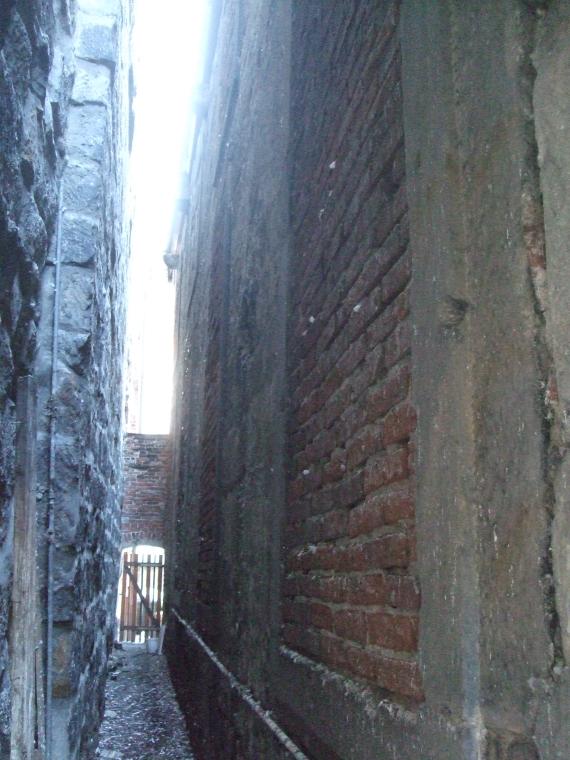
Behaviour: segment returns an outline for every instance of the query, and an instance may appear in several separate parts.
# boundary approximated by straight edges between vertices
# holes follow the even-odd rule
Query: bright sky
[[[132,51],[136,91],[135,104],[135,128],[130,172],[134,206],[132,237],[128,324],[131,346],[132,371],[142,373],[142,393],[140,411],[140,433],[164,433],[169,432],[173,363],[174,285],[167,280],[167,270],[162,258],[168,246],[174,205],[179,194],[181,175],[185,169],[183,157],[193,123],[192,99],[200,80],[206,21],[209,0],[163,0],[158,4],[153,0],[136,0]]]

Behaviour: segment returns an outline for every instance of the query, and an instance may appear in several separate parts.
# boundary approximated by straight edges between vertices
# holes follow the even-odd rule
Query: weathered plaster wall
[[[423,593],[420,648],[427,706],[457,730],[457,744],[450,756],[497,758],[559,758],[568,754],[568,736],[555,727],[557,710],[544,702],[544,693],[554,691],[564,672],[552,566],[553,477],[556,471],[556,385],[548,342],[545,278],[549,271],[548,245],[545,259],[543,214],[532,98],[539,59],[534,53],[542,24],[548,24],[551,9],[520,2],[489,4],[484,14],[468,3],[439,4],[428,12],[418,3],[405,3],[402,28],[404,104],[411,238],[416,264],[413,281],[415,396],[419,414],[417,485],[418,554]],[[544,195],[544,215],[548,218],[548,197]]]
[[[172,467],[170,437],[166,435],[155,435],[130,433],[125,436],[123,460],[124,474],[124,489],[121,519],[121,542],[123,547],[145,544],[164,546],[165,521],[165,512],[168,494],[168,481]]]

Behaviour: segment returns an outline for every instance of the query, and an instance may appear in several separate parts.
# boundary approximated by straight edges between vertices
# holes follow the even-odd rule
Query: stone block
[[[0,324],[0,397],[6,395],[12,382],[14,368],[9,334],[2,324]]]
[[[39,277],[39,265],[43,265],[47,257],[48,245],[46,225],[40,214],[34,198],[27,193],[21,200],[21,217],[18,227],[18,235],[22,246],[29,256],[33,256],[34,262],[24,259],[21,263],[22,280],[21,284],[22,290],[28,289],[32,291],[37,288]]]
[[[55,625],[54,630],[53,673],[53,696],[56,698],[66,698],[72,696],[79,675],[78,672],[77,662],[73,652],[73,634],[69,627]]]
[[[72,99],[75,104],[82,104],[95,103],[107,106],[110,104],[111,88],[111,73],[108,67],[100,64],[79,60],[77,66],[74,84],[72,92]]]
[[[61,517],[63,506],[58,500],[56,508],[56,549],[54,555],[54,570],[53,579],[54,601],[54,620],[59,623],[72,622],[80,604],[77,594],[77,555],[76,548],[73,544],[73,537],[67,546],[64,538],[60,534],[58,528],[58,522]]]
[[[90,215],[100,213],[103,207],[104,192],[102,179],[98,165],[85,162],[68,165],[63,175],[63,198],[64,208],[69,211]]]
[[[12,327],[17,324],[22,308],[23,299],[18,277],[15,277],[12,287],[9,303],[9,325]]]
[[[7,664],[7,644],[0,652],[0,756],[5,757],[9,757],[10,747],[10,722],[11,708],[10,685]]]
[[[78,0],[78,6],[81,11],[90,14],[106,16],[112,16],[119,17],[121,10],[121,0]]]
[[[9,522],[6,518],[6,508],[12,495],[14,470],[14,459],[15,417],[15,406],[13,400],[7,399],[0,411],[0,444],[0,545],[5,541]]]
[[[53,601],[53,616],[54,622],[58,623],[71,622],[76,614],[78,609],[76,594],[76,589],[74,583],[54,584],[53,590],[54,594]]]
[[[97,104],[73,106],[70,111],[66,140],[68,151],[79,158],[101,163],[105,157],[105,150],[107,143],[107,112],[104,105]]]
[[[99,223],[94,217],[80,215],[69,212],[63,215],[61,237],[61,252],[62,262],[82,266],[91,265],[96,257],[101,245],[101,231]]]
[[[61,330],[59,338],[59,358],[70,369],[79,375],[84,375],[88,368],[91,351],[91,333],[68,330]]]
[[[80,12],[78,20],[78,29],[76,41],[76,53],[78,57],[91,61],[109,64],[115,64],[117,59],[117,26],[114,18],[101,16],[96,17]]]
[[[77,538],[77,529],[79,524],[81,504],[80,482],[81,464],[78,448],[74,440],[57,436],[55,454],[55,490],[56,504],[55,525],[56,539],[58,543],[73,545]]]
[[[13,87],[20,99],[24,99],[29,84],[33,55],[31,42],[24,21],[18,12],[13,12],[4,45],[4,57],[7,63],[8,73]]]
[[[58,373],[58,382],[55,395],[55,401],[57,417],[57,429],[61,434],[76,436],[80,441],[86,433],[88,405],[85,396],[85,383],[77,374],[60,366]]]
[[[94,283],[94,276],[92,271],[84,268],[69,265],[63,265],[61,271],[60,317],[60,328],[79,331],[86,333],[90,331],[92,322],[92,310]]]

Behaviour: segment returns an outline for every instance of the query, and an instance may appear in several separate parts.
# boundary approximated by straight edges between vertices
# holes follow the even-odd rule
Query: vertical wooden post
[[[139,595],[137,594],[138,623],[136,624],[139,626],[144,626],[144,609],[141,603]],[[138,572],[136,577],[139,588],[144,589],[144,567],[142,564],[138,568]],[[144,563],[144,557],[141,557],[142,563]],[[142,632],[139,633],[142,635]]]
[[[126,603],[126,577],[125,564],[128,560],[128,556],[125,551],[122,556],[122,563],[121,567],[122,573],[121,596],[120,628],[120,632],[119,636],[121,641],[123,640],[124,631],[124,627],[126,623],[125,617]]]
[[[132,583],[129,575],[127,582],[127,592],[128,596],[127,601],[127,612],[126,616],[127,626],[133,626],[133,592]],[[132,641],[132,629],[128,628],[126,636],[126,640]],[[132,553],[130,553],[128,558],[129,568],[132,564],[133,557]]]
[[[131,616],[130,625],[134,627],[131,630],[130,641],[134,642],[136,638],[136,632],[135,627],[138,623],[138,613],[137,594],[131,578],[130,581],[131,607]],[[138,554],[132,554],[131,557],[132,561],[130,567],[135,581],[138,582]]]
[[[39,643],[39,627],[36,556],[36,397],[33,379],[29,376],[18,379],[16,414],[17,419],[14,504],[12,610],[9,636],[10,670],[12,695],[11,714],[11,760],[32,760],[35,754],[36,714],[36,704],[43,701],[43,693],[36,692],[36,665],[37,661],[36,650]]]
[[[157,564],[154,564],[153,567],[152,592],[152,609],[156,619],[159,620],[159,614],[157,600],[158,602],[158,590],[157,585],[158,573],[158,569]]]
[[[127,580],[127,592],[128,596],[127,601],[127,611],[126,616],[127,626],[133,626],[133,589],[131,580],[130,575]],[[132,629],[127,627],[126,640],[128,641],[132,641]],[[130,552],[128,559],[129,567],[132,567],[133,556]]]
[[[156,616],[160,623],[162,623],[162,597],[163,575],[163,565],[161,560],[158,569],[157,595],[157,605]]]
[[[152,605],[150,593],[151,585],[150,587],[151,571],[151,556],[147,554],[147,558],[146,577],[145,579],[146,583],[146,597],[148,602],[152,610]],[[145,609],[144,621],[144,625],[149,628],[153,625],[150,617],[147,611]],[[145,642],[150,636],[149,631],[145,631]],[[141,586],[142,589],[142,583]]]

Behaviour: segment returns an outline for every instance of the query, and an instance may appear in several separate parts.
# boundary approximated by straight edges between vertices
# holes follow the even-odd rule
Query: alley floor
[[[143,646],[125,645],[125,649],[114,652],[107,684],[105,717],[100,730],[100,740],[96,757],[102,760],[192,760],[193,756],[188,739],[183,718],[172,687],[165,658],[159,655],[148,654]]]

